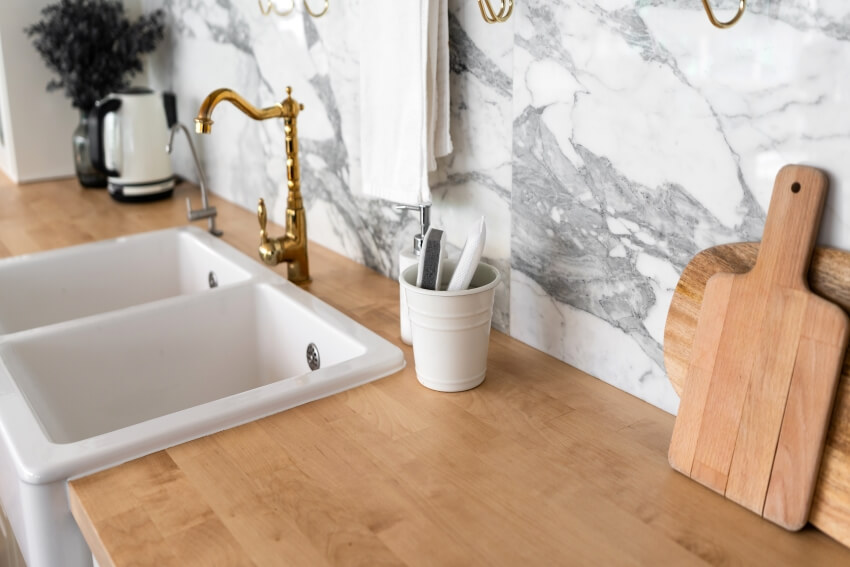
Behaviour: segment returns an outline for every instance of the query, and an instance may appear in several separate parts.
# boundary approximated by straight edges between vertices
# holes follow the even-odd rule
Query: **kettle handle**
[[[121,176],[119,172],[107,168],[105,163],[104,144],[104,118],[108,113],[117,111],[121,106],[121,100],[116,98],[109,98],[101,101],[95,105],[93,114],[90,118],[89,125],[89,132],[91,157],[94,167],[112,177],[116,177]]]
[[[167,126],[170,130],[177,122],[176,97],[174,93],[169,92],[165,92],[162,94],[165,111]]]

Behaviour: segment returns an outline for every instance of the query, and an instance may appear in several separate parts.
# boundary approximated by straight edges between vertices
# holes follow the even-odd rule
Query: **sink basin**
[[[278,275],[200,230],[175,229],[0,261],[0,316],[7,325],[0,337],[0,499],[29,567],[91,565],[91,555],[70,513],[66,491],[67,480],[348,389],[396,372],[404,366],[404,356],[398,348]],[[29,315],[22,305],[36,298],[33,288],[42,289],[44,307]],[[215,272],[219,285],[211,290],[207,282],[209,270]],[[79,266],[87,265],[88,278]]]
[[[209,273],[213,273],[218,285],[222,286],[246,280],[254,269],[249,259],[231,247],[213,238],[203,238],[204,232],[195,226],[159,231],[0,260],[0,289],[9,301],[0,300],[0,334],[15,332],[174,296],[198,292],[209,288]]]

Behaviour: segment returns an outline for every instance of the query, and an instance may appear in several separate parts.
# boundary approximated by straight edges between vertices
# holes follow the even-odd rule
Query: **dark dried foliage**
[[[75,107],[86,111],[92,108],[95,102],[107,94],[128,86],[130,77],[142,70],[141,55],[152,51],[164,34],[164,12],[157,10],[141,17],[135,22],[131,22],[125,17],[123,4],[118,0],[61,0],[42,9],[42,20],[24,29],[50,70],[58,74],[59,78],[51,80],[46,87],[48,91],[63,89]]]

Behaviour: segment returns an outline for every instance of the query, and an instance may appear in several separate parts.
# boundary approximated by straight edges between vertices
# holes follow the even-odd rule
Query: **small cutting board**
[[[699,313],[707,280],[717,272],[745,273],[754,266],[760,243],[750,242],[720,245],[702,251],[693,258],[682,272],[671,302],[666,322],[664,340],[664,363],[669,378],[678,395],[682,394]],[[850,349],[845,352],[843,368],[835,399],[830,426],[828,430],[809,519],[812,525],[845,545],[850,547]],[[812,291],[842,307],[846,312],[850,312],[850,252],[829,248],[815,248],[808,278]]]
[[[847,344],[850,322],[840,307],[810,292],[806,279],[828,187],[827,177],[821,171],[803,166],[785,166],[777,175],[758,258],[752,270],[744,274],[717,273],[708,280],[697,322],[680,406],[669,451],[669,461],[673,468],[760,515],[788,529],[800,529],[807,521],[835,391]]]

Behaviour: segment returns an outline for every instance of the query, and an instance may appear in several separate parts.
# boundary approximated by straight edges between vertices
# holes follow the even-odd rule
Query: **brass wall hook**
[[[305,9],[311,16],[315,18],[319,18],[323,16],[327,13],[329,6],[329,0],[324,0],[324,6],[322,11],[318,13],[313,12],[310,7],[307,0],[303,0],[303,4]]]
[[[261,12],[264,16],[268,16],[273,12],[279,16],[285,16],[291,13],[295,8],[295,0],[290,0],[290,5],[289,9],[281,11],[277,7],[274,0],[266,0],[266,3],[264,7],[263,0],[258,0],[258,4]]]
[[[716,19],[708,0],[702,0],[705,10],[710,21],[715,27],[723,29],[731,27],[737,23],[744,13],[746,9],[746,0],[739,0],[739,6],[737,14],[730,20],[726,22],[722,22]]]
[[[277,0],[264,0],[258,0],[258,4],[261,12],[264,16],[268,16],[273,12],[279,16],[287,16],[295,10],[295,0],[290,0],[290,8],[283,10],[279,10],[274,2]],[[307,0],[303,0],[303,4],[306,11],[314,18],[319,18],[323,16],[327,13],[329,6],[329,0],[324,0],[324,6],[321,12],[314,12],[310,7]]]
[[[490,3],[490,0],[478,0],[478,4],[483,18],[487,23],[505,22],[511,16],[514,5],[513,0],[501,0],[501,6],[498,15],[495,11]]]

